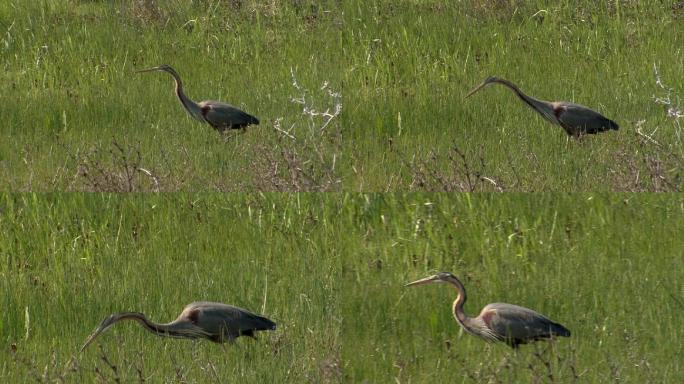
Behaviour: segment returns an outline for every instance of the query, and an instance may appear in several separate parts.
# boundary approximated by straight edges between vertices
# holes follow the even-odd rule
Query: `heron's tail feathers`
[[[607,118],[603,118],[600,123],[601,124],[586,130],[587,131],[582,133],[592,134],[595,134],[608,131],[611,130],[619,130],[619,125],[615,122],[614,121]]]
[[[611,120],[609,120],[609,128],[612,130],[619,130],[619,125],[615,122]]]
[[[259,125],[260,122],[259,121],[257,118],[251,115],[248,115],[249,123],[251,125]]]
[[[256,315],[255,314],[253,319],[254,321],[254,330],[275,330],[276,328],[276,323],[267,318],[260,316]]]
[[[569,337],[571,336],[571,332],[561,324],[551,322],[550,327],[550,332],[554,335],[564,337]]]

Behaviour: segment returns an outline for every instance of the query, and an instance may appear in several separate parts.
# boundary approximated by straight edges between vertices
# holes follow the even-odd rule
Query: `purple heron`
[[[160,66],[136,71],[138,73],[157,71],[163,71],[169,73],[175,80],[176,85],[175,90],[176,94],[182,105],[193,118],[202,122],[206,122],[219,132],[223,132],[230,129],[244,129],[250,125],[259,125],[259,119],[229,104],[218,101],[207,100],[196,103],[186,96],[183,91],[182,80],[176,71],[169,65],[164,64]]]
[[[502,341],[515,349],[521,344],[525,344],[532,341],[551,338],[555,336],[569,337],[571,333],[567,328],[530,309],[515,305],[503,303],[494,303],[486,305],[477,317],[470,317],[464,313],[463,306],[466,300],[466,291],[461,282],[452,274],[448,272],[439,273],[405,285],[410,286],[434,283],[450,283],[457,289],[458,295],[453,304],[453,313],[456,320],[464,330],[489,342]]]
[[[186,306],[176,320],[165,324],[154,323],[146,318],[144,314],[136,312],[115,313],[107,317],[88,338],[82,347],[81,352],[100,334],[121,320],[130,320],[137,321],[147,330],[159,336],[178,338],[196,339],[203,338],[218,343],[231,342],[238,337],[243,336],[255,337],[255,331],[270,330],[276,330],[276,324],[267,318],[254,314],[247,310],[229,305],[215,302],[193,302]]]
[[[489,84],[498,83],[510,88],[519,98],[548,121],[562,127],[568,135],[578,137],[587,134],[594,134],[610,130],[619,130],[618,124],[595,111],[585,106],[568,102],[551,102],[537,99],[525,94],[514,84],[507,80],[494,77],[489,77],[468,93],[465,97],[467,98]]]

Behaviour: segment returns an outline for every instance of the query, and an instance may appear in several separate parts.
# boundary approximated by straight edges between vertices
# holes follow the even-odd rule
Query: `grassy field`
[[[682,340],[684,198],[670,195],[581,195],[351,194],[216,194],[147,196],[139,195],[24,194],[0,196],[0,277],[4,310],[0,315],[0,376],[3,382],[116,382],[366,382],[370,383],[485,382],[682,382]],[[245,307],[271,317],[279,326],[275,332],[260,334],[258,341],[243,338],[224,349],[213,343],[158,338],[130,323],[118,324],[82,354],[77,349],[103,317],[117,311],[142,311],[156,321],[172,321],[186,302],[213,299]],[[572,338],[525,346],[516,354],[505,345],[489,345],[460,331],[449,310],[455,291],[442,285],[404,288],[404,283],[442,269],[461,276],[470,296],[466,311],[475,315],[485,303],[500,301],[532,307],[573,330]]]
[[[211,196],[128,197],[117,195],[60,195],[40,197],[29,195],[2,198],[2,275],[5,310],[0,321],[0,335],[4,346],[0,376],[14,380],[33,376],[40,381],[50,381],[62,377],[71,382],[116,381],[137,381],[139,377],[152,381],[226,382],[226,378],[248,382],[320,382],[325,374],[325,362],[338,360],[341,347],[339,300],[339,250],[348,240],[334,228],[317,226],[314,214],[332,218],[315,200],[302,206],[295,195],[278,198]],[[153,321],[166,322],[175,319],[185,304],[198,300],[220,301],[247,308],[273,319],[279,326],[276,332],[259,334],[259,340],[240,339],[225,350],[213,343],[158,339],[135,325],[122,323],[97,341],[103,346],[77,353],[86,336],[111,312],[138,311],[146,313]],[[13,358],[8,345],[17,344]],[[103,358],[117,368],[112,369]]]
[[[0,82],[4,85],[0,97],[0,189],[43,191],[303,191],[333,190],[354,191],[681,191],[684,157],[681,123],[684,105],[683,7],[673,2],[580,1],[558,5],[535,1],[362,1],[118,1],[114,2],[47,0],[33,2],[10,0],[0,3]],[[463,101],[465,92],[490,74],[508,78],[532,95],[549,100],[571,100],[594,108],[619,122],[622,130],[576,142],[537,116],[507,90],[494,87]],[[172,64],[185,80],[187,93],[195,100],[214,99],[228,101],[259,117],[263,123],[229,139],[190,119],[175,98],[171,78],[166,74],[135,74],[134,70],[163,63]]]

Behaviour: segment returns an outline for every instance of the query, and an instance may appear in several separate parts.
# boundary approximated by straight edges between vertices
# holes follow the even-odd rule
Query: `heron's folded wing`
[[[204,118],[213,126],[218,127],[237,128],[252,124],[259,124],[258,119],[235,107],[229,104],[215,101],[205,101],[200,104]]]
[[[494,311],[489,323],[490,328],[498,334],[503,335],[510,339],[528,340],[543,337],[547,337],[552,333],[558,333],[556,329],[557,324],[553,322],[544,316],[530,309],[518,306],[508,304],[504,304],[490,309]]]
[[[563,111],[558,118],[561,125],[575,128],[588,133],[594,133],[612,129],[618,129],[618,125],[616,123],[597,112],[585,106],[574,104],[568,104],[563,107]]]

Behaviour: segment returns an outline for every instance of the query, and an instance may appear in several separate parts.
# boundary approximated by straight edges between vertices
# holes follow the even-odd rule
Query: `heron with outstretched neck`
[[[477,317],[470,317],[465,314],[463,307],[467,297],[463,284],[452,274],[448,272],[440,272],[440,273],[406,284],[406,286],[413,286],[434,283],[448,283],[454,286],[459,294],[453,304],[453,314],[456,320],[464,330],[489,342],[503,342],[515,349],[521,344],[543,339],[548,339],[558,336],[569,337],[571,333],[567,328],[530,309],[515,305],[503,303],[494,303],[486,305]]]
[[[164,64],[160,66],[136,71],[138,73],[157,71],[161,71],[169,73],[175,79],[175,92],[180,102],[192,117],[199,121],[207,123],[220,132],[222,132],[232,129],[244,129],[250,125],[259,125],[259,119],[229,104],[218,101],[209,100],[196,103],[185,95],[181,78],[175,70],[169,65]]]
[[[525,94],[514,84],[507,80],[495,77],[488,77],[487,79],[469,92],[465,97],[466,98],[472,95],[489,84],[500,84],[509,88],[526,104],[541,115],[544,119],[563,128],[568,135],[575,137],[579,137],[586,134],[594,134],[610,130],[619,130],[618,124],[599,113],[585,106],[568,102],[552,102],[541,100]]]
[[[124,320],[132,320],[138,322],[147,330],[159,336],[176,338],[195,339],[207,339],[216,343],[231,342],[241,336],[247,336],[255,338],[255,331],[276,330],[276,325],[273,321],[244,309],[221,303],[211,302],[193,302],[185,307],[177,319],[169,323],[163,324],[155,323],[147,319],[144,314],[136,312],[115,313],[107,317],[88,338],[82,347],[81,352],[94,341],[97,336],[118,322]]]

